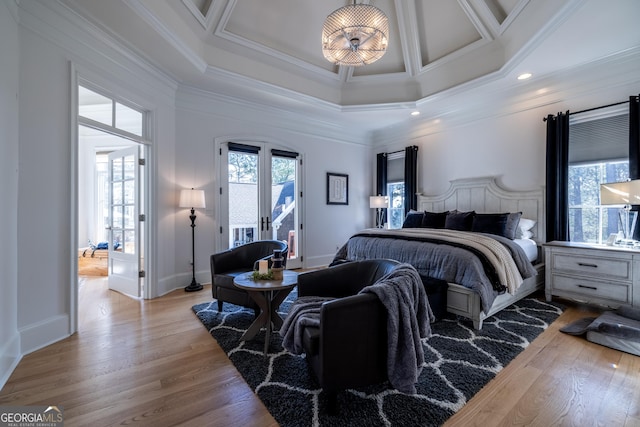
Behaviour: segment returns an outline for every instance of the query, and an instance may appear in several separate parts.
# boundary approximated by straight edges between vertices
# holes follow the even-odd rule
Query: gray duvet
[[[507,287],[497,279],[496,265],[490,262],[477,249],[465,248],[463,244],[454,244],[441,239],[442,230],[431,232],[427,229],[382,230],[372,229],[363,231],[351,237],[337,253],[334,261],[343,260],[357,260],[383,258],[388,258],[413,265],[421,276],[445,280],[450,283],[455,283],[473,290],[480,296],[483,311],[487,312],[498,295],[505,292]],[[511,255],[523,280],[536,274],[536,270],[526,257],[522,248],[509,239],[499,236],[482,234],[501,243]],[[464,239],[468,232],[454,232],[458,239]]]

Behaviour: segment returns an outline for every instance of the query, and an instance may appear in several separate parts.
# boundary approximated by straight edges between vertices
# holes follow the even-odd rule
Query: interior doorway
[[[148,180],[145,167],[149,146],[146,136],[147,114],[86,83],[78,83],[78,130],[77,217],[78,285],[87,282],[82,278],[101,277],[106,278],[109,288],[131,297],[138,298],[144,294],[144,277],[146,245],[145,208]]]

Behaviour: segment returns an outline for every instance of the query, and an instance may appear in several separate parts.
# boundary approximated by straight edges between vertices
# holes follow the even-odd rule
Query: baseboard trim
[[[29,325],[19,330],[20,336],[20,343],[21,353],[25,355],[45,347],[51,344],[66,338],[70,336],[69,330],[70,320],[69,315],[65,314],[50,317],[34,324]]]
[[[17,366],[22,357],[20,350],[20,335],[16,332],[0,350],[0,389],[2,389]]]

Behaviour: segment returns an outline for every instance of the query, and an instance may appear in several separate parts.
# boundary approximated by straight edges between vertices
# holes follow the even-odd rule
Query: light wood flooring
[[[200,292],[188,293],[178,290],[155,300],[138,301],[108,290],[105,278],[81,278],[80,294],[79,333],[24,357],[0,393],[0,405],[59,405],[64,407],[65,426],[151,425],[156,426],[273,426],[277,424],[240,376],[221,349],[189,309],[193,304],[211,300],[210,285]],[[509,365],[448,422],[447,426],[508,426],[522,425],[553,426],[640,426],[640,358],[560,333],[558,329],[571,321],[595,313],[581,306],[570,305],[560,318]]]

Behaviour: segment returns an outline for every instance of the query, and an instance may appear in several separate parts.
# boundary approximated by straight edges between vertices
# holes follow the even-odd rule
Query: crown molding
[[[176,80],[129,49],[124,47],[123,43],[109,35],[102,29],[82,16],[59,0],[43,2],[19,1],[19,7],[20,25],[54,44],[67,52],[70,59],[77,63],[86,63],[89,57],[99,57],[124,70],[131,70],[132,66],[137,67],[153,79],[145,79],[145,83],[153,86],[153,92],[163,93],[172,98],[177,86]],[[109,53],[101,49],[97,49],[95,45],[104,45]]]
[[[469,0],[458,0],[459,4],[473,25],[480,35],[482,39],[490,41],[494,40],[494,36],[487,28],[487,26],[480,15],[477,13],[471,5]]]
[[[169,43],[188,60],[191,64],[195,66],[198,71],[204,73],[207,67],[207,62],[200,57],[195,51],[162,22],[139,0],[121,0],[146,22],[163,38]]]
[[[226,27],[236,4],[237,0],[229,0],[219,21],[214,31],[214,35],[219,37],[232,43],[237,44],[280,61],[291,64],[329,81],[335,81],[339,79],[338,74],[300,59],[291,56],[272,48],[242,37],[227,31]]]
[[[395,0],[396,13],[403,52],[403,56],[406,70],[410,76],[414,76],[418,74],[420,70],[421,64],[420,47],[419,43],[417,19],[415,11],[415,0]]]
[[[445,121],[448,128],[468,125],[473,122],[506,116],[540,108],[553,106],[557,109],[563,110],[569,107],[567,100],[587,99],[591,97],[602,99],[605,94],[614,93],[630,86],[640,87],[640,76],[637,72],[640,67],[640,46],[610,56],[533,79],[525,84],[515,83],[505,86],[493,84],[496,80],[500,80],[504,74],[503,70],[485,78],[443,92],[423,100],[418,106],[421,111],[433,107],[434,114],[421,114],[424,118],[419,121],[411,121],[395,127],[372,132],[371,141],[373,146],[386,145],[403,142],[437,133],[442,130],[441,123]],[[493,108],[482,108],[490,104]]]
[[[288,133],[294,133],[300,135],[327,138],[332,140],[360,145],[368,145],[368,132],[355,127],[344,126],[342,120],[335,120],[339,111],[331,110],[329,115],[322,107],[314,106],[309,107],[305,110],[297,110],[281,108],[270,104],[262,104],[183,85],[178,91],[176,103],[176,108],[202,113],[233,120],[240,120],[244,117],[248,117],[251,121],[261,123],[268,127]]]
[[[19,24],[20,23],[19,16],[19,6],[20,0],[9,0],[5,2],[6,6],[15,22]]]
[[[507,60],[502,68],[503,71],[507,72],[513,70],[548,38],[552,34],[566,22],[571,16],[583,3],[581,0],[569,0],[569,2],[542,27],[523,46],[519,49],[517,53]]]

